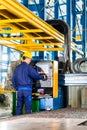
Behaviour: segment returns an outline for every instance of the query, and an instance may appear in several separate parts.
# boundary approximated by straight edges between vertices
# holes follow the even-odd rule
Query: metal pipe
[[[51,25],[57,30],[64,35],[64,53],[65,65],[64,72],[70,72],[71,71],[70,62],[70,51],[71,45],[70,47],[71,43],[71,39],[70,30],[68,24],[64,22],[65,21],[58,19],[60,20],[51,20],[45,21]]]

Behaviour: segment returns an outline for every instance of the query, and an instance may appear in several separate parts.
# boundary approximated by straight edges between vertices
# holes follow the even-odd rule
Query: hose
[[[63,69],[63,73],[67,73],[71,72],[70,56],[70,48],[71,38],[70,29],[67,23],[64,21],[60,19],[56,20],[47,20],[46,22],[52,26],[57,30],[64,35],[64,55],[65,65]]]
[[[86,74],[87,72],[85,71],[86,72],[82,71],[81,66],[81,65],[87,61],[87,58],[80,58],[76,60],[73,64],[73,69],[75,73],[81,73]]]

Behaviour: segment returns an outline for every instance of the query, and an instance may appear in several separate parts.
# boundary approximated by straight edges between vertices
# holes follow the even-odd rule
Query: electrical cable
[[[86,74],[87,72],[85,71],[86,72],[82,71],[81,66],[81,65],[87,61],[87,58],[80,58],[76,60],[75,61],[73,64],[73,69],[75,73],[81,73]]]

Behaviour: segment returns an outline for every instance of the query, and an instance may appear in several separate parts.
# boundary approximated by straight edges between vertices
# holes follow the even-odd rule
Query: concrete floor
[[[19,116],[21,117],[17,118],[19,117],[15,118],[17,117],[12,118],[8,118],[8,120],[1,120],[0,123],[0,130],[87,130],[87,127],[85,126],[80,126],[77,124],[81,124],[79,123],[86,121],[83,119],[79,119],[61,118],[57,119],[59,118],[55,119],[57,118],[39,118],[25,117],[27,116],[23,117]]]
[[[77,125],[83,122],[87,121],[87,109],[72,109],[66,108],[64,109],[60,109],[56,111],[45,111],[37,113],[33,113],[28,115],[24,115],[18,116],[10,117],[3,119],[0,118],[0,130],[87,130],[87,123],[86,126],[82,125]]]

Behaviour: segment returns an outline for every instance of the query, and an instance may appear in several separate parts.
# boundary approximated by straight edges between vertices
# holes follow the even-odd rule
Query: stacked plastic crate
[[[52,97],[44,98],[40,99],[40,110],[56,110],[60,108],[63,108],[64,106],[64,102],[63,89],[62,87],[59,87],[58,96],[58,98],[50,98]]]

